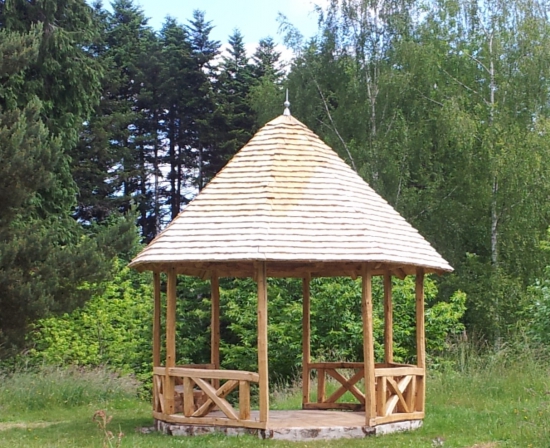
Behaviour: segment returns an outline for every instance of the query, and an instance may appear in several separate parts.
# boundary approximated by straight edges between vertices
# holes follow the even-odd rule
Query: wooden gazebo
[[[151,270],[154,274],[153,385],[153,414],[158,428],[167,432],[189,434],[215,429],[228,432],[255,431],[262,437],[311,437],[356,436],[418,426],[425,415],[424,274],[450,272],[451,267],[424,238],[308,128],[290,115],[287,108],[284,114],[265,125],[167,228],[132,261],[131,266],[141,271]],[[302,411],[269,411],[267,283],[269,277],[303,278],[303,390]],[[310,355],[310,278],[336,276],[362,277],[363,358],[362,362],[312,362]],[[258,286],[258,372],[224,370],[220,364],[219,277],[254,277]],[[211,281],[211,364],[176,366],[175,328],[177,275],[197,276]],[[399,364],[393,361],[391,276],[402,277],[416,275],[416,323],[417,365]],[[375,364],[373,337],[371,281],[373,276],[383,276],[385,321],[384,338],[385,357],[383,363]],[[161,361],[161,273],[167,273],[165,320],[166,359]],[[259,411],[250,410],[250,383],[258,383]],[[341,386],[328,396],[325,386],[328,377]],[[340,402],[348,390],[355,402]],[[316,399],[312,400],[311,386],[314,379],[317,387]],[[229,393],[238,394],[238,400],[226,400]]]

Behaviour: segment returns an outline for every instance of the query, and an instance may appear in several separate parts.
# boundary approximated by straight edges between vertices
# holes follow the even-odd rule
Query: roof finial
[[[290,103],[288,99],[288,89],[286,89],[286,100],[284,103],[285,108],[283,114],[283,115],[288,116],[292,115],[291,114],[289,109],[290,105]]]

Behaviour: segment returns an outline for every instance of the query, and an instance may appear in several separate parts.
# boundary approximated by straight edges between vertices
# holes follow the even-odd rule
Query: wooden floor
[[[317,428],[340,427],[358,427],[365,426],[365,412],[326,411],[328,410],[286,410],[284,411],[270,410],[268,428],[270,429],[293,428]],[[223,413],[216,411],[208,414],[208,417],[225,417]],[[251,418],[259,422],[259,411],[251,411]]]
[[[369,427],[365,425],[365,412],[330,411],[324,410],[290,410],[282,411],[270,410],[269,415],[269,421],[266,429],[255,429],[222,425],[211,425],[170,423],[160,420],[156,420],[155,426],[158,431],[177,436],[191,436],[215,433],[223,433],[227,435],[254,434],[263,439],[272,439],[300,441],[362,438],[377,434],[385,434],[397,431],[412,430],[421,426],[422,420],[406,421]],[[219,418],[224,419],[225,415],[219,411],[215,411],[208,414],[209,418]],[[251,411],[251,420],[259,421],[259,411]]]

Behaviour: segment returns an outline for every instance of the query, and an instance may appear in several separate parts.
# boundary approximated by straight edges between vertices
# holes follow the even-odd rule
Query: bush
[[[150,275],[145,276],[121,265],[121,261],[115,261],[113,267],[115,273],[112,280],[106,283],[102,294],[96,295],[81,308],[69,314],[40,320],[34,326],[29,338],[32,345],[28,353],[31,361],[36,364],[90,366],[105,366],[123,373],[135,373],[141,381],[151,376],[152,344],[151,326],[152,318],[152,289]]]

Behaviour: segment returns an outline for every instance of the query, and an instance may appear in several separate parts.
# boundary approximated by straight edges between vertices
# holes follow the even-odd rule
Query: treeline
[[[236,29],[223,52],[221,43],[209,37],[213,27],[200,10],[184,25],[169,17],[159,31],[151,29],[142,10],[131,0],[116,0],[108,10],[99,2],[90,7],[84,0],[46,0],[32,3],[24,0],[0,0],[0,209],[0,350],[23,345],[28,324],[43,316],[68,311],[84,304],[110,275],[113,255],[128,259],[139,241],[148,243],[223,166],[232,155],[249,140],[258,125],[250,101],[259,85],[268,84],[279,90],[283,75],[280,56],[271,37],[260,41],[252,57],[247,56],[242,35]]]
[[[0,0],[0,335],[0,348],[22,345],[28,324],[43,316],[72,310],[97,293],[112,269],[112,257],[129,258],[138,241],[149,242],[251,137],[257,128],[281,113],[284,87],[289,87],[292,112],[332,147],[450,261],[456,271],[437,280],[439,294],[433,301],[447,302],[459,288],[467,294],[466,328],[497,345],[509,332],[527,326],[540,297],[550,259],[547,232],[550,222],[550,150],[549,137],[550,9],[547,0],[393,0],[331,0],[326,8],[318,8],[319,34],[306,41],[283,17],[280,22],[294,57],[286,71],[273,40],[267,37],[247,56],[242,34],[235,30],[225,48],[210,36],[214,25],[198,10],[184,24],[168,17],[159,31],[150,27],[142,10],[131,0],[116,0],[108,10],[99,3],[89,7],[83,0]]]
[[[260,41],[252,57],[247,56],[242,35],[237,29],[229,38],[227,47],[223,53],[221,43],[210,37],[213,25],[197,10],[187,24],[181,24],[172,18],[167,18],[159,32],[150,27],[142,10],[131,0],[115,0],[109,12],[99,4],[94,5],[93,18],[98,33],[93,45],[92,56],[103,68],[100,102],[82,130],[82,136],[72,155],[74,177],[80,191],[75,217],[82,222],[102,222],[114,212],[126,212],[134,204],[138,213],[138,227],[145,242],[150,241],[225,164],[251,137],[257,126],[250,100],[256,86],[267,82],[278,86],[282,80],[280,53],[276,51],[274,41],[268,37]]]

